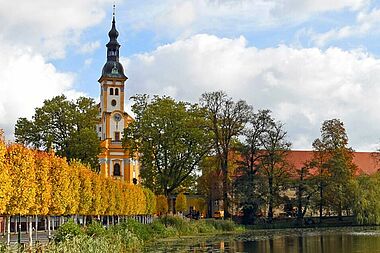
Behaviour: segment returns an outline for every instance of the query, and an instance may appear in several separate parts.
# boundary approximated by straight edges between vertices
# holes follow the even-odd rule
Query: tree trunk
[[[322,181],[320,184],[320,196],[319,211],[319,223],[322,223],[323,207],[323,192]]]
[[[36,214],[35,219],[35,241],[37,244],[38,238],[38,217]]]
[[[27,220],[29,229],[29,234],[28,232],[29,238],[29,246],[32,247],[33,245],[32,236],[33,238],[33,225],[32,216],[27,216]]]
[[[9,216],[6,216],[7,224],[7,244],[9,247],[10,243],[10,239],[11,223],[11,216],[7,215]]]
[[[222,163],[223,182],[223,197],[224,215],[224,219],[227,219],[231,217],[230,213],[229,212],[229,206],[228,189],[228,160],[227,162],[228,157],[225,157],[223,162]]]
[[[271,223],[272,223],[273,219],[273,188],[273,179],[274,178],[270,177],[268,179],[269,194],[268,211],[268,222]]]
[[[48,226],[47,224],[48,230],[48,238],[50,241],[51,235],[51,216],[49,216],[48,215],[47,220]]]

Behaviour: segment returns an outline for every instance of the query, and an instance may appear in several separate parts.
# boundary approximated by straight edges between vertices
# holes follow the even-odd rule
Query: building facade
[[[106,46],[107,48],[107,61],[103,67],[101,76],[99,80],[100,86],[99,120],[97,127],[98,136],[101,141],[102,152],[99,156],[100,168],[100,173],[108,177],[110,176],[124,181],[128,183],[137,183],[139,176],[139,166],[138,161],[129,156],[122,146],[123,129],[127,127],[129,123],[133,121],[132,117],[126,113],[124,108],[125,90],[125,83],[128,78],[124,73],[124,69],[122,65],[119,61],[119,53],[120,45],[117,40],[119,34],[116,29],[115,18],[113,14],[112,27],[108,34],[110,39]]]

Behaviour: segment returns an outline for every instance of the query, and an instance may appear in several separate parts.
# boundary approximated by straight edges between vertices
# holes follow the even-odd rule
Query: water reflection
[[[216,238],[195,238],[170,242],[161,242],[146,248],[143,252],[190,252],[194,253],[207,252],[234,253],[316,253],[380,253],[380,231],[373,228],[342,228],[344,229],[308,230],[289,230],[255,231],[236,236],[219,236]]]

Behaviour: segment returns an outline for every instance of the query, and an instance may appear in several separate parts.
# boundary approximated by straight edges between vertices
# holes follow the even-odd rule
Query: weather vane
[[[115,17],[115,2],[113,5],[113,17]]]

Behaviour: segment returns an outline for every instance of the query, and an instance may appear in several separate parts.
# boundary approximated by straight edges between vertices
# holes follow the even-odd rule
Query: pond
[[[347,253],[373,253],[380,252],[380,228],[372,227],[347,227],[345,228],[307,229],[292,229],[258,230],[250,231],[237,235],[219,235],[212,237],[198,237],[186,238],[170,241],[161,241],[149,246],[144,249],[144,252],[153,252],[157,253],[164,252],[190,252],[195,253],[199,252],[250,253]]]

